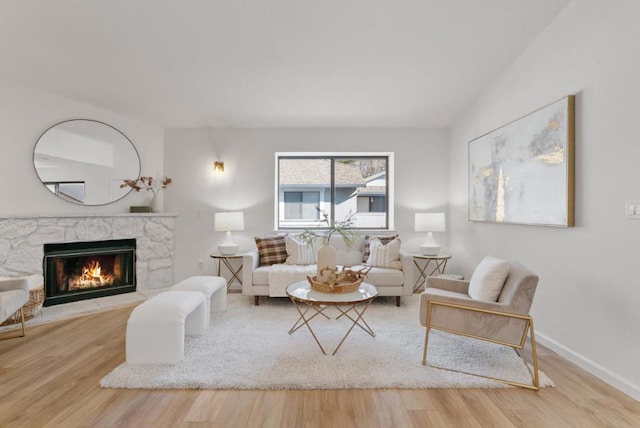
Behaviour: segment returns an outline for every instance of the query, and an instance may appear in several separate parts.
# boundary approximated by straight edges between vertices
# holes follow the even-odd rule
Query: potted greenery
[[[335,233],[339,234],[343,239],[347,247],[351,247],[355,242],[359,234],[357,229],[354,228],[355,216],[356,214],[350,211],[346,218],[341,221],[329,220],[328,213],[316,206],[316,210],[320,213],[321,217],[318,224],[326,224],[328,227],[322,229],[322,232],[318,232],[314,230],[305,229],[300,236],[306,243],[311,244],[318,239],[322,239],[324,243],[329,243],[331,236]]]
[[[306,229],[300,236],[306,243],[311,245],[316,239],[322,239],[323,243],[322,247],[318,250],[316,263],[317,265],[317,271],[315,279],[318,282],[327,284],[335,280],[337,275],[336,250],[330,242],[331,236],[336,233],[340,235],[344,241],[347,247],[351,247],[355,242],[358,236],[358,230],[354,228],[355,213],[350,212],[345,219],[341,221],[329,220],[328,213],[316,206],[316,210],[321,214],[320,224],[324,223],[328,227],[320,232]]]

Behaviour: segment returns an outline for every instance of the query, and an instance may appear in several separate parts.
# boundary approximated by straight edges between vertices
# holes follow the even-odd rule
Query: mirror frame
[[[133,142],[121,131],[113,126],[101,121],[92,119],[72,119],[60,121],[49,127],[39,136],[33,150],[33,163],[34,169],[39,180],[47,190],[58,198],[64,201],[83,206],[101,206],[114,203],[122,199],[130,193],[133,189],[130,188],[118,198],[104,202],[98,203],[91,203],[77,202],[60,196],[47,186],[46,182],[40,174],[36,165],[36,152],[38,145],[46,134],[53,129],[63,124],[71,122],[90,122],[111,128],[124,138],[123,143],[127,142],[130,144],[137,159],[137,168],[138,170],[134,178],[137,179],[140,177],[141,169],[141,163],[140,156]],[[125,178],[130,179],[130,177],[122,177]]]

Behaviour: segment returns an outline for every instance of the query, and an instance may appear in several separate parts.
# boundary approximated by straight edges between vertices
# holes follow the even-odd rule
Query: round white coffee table
[[[353,329],[357,325],[374,338],[375,333],[362,317],[369,305],[378,294],[376,287],[367,283],[362,283],[356,291],[345,293],[324,293],[313,290],[307,280],[291,283],[285,291],[292,301],[299,314],[299,318],[288,332],[290,335],[305,324],[323,353],[327,354],[310,325],[310,321],[318,315],[329,318],[323,311],[330,306],[337,308],[340,313],[336,319],[344,316],[353,322],[331,355],[335,355],[342,344]],[[352,317],[350,313],[352,310],[356,314]],[[307,315],[312,308],[310,316]]]

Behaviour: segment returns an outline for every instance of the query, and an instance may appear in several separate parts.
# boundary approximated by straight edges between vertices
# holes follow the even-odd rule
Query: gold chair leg
[[[22,308],[20,308],[21,329],[21,333],[17,336],[14,334],[8,337],[4,337],[0,340],[3,340],[14,339],[18,337],[22,337],[26,336],[26,327],[24,317],[24,313]],[[15,329],[10,331],[15,332]]]
[[[24,312],[22,306],[20,309],[21,322],[22,326],[22,336],[23,338],[26,334],[25,322],[24,317]]]
[[[430,329],[428,325],[425,330],[425,340],[424,345],[423,356],[422,365],[426,365],[427,353],[428,343],[429,335],[429,331]]]
[[[422,362],[423,366],[426,366],[427,352],[429,335],[429,331],[431,327],[432,304],[434,302],[430,301],[427,308],[426,326],[424,327],[426,328],[425,335],[425,341],[423,353],[423,360]],[[425,280],[426,282],[426,277]]]
[[[539,382],[538,363],[536,347],[535,335],[534,330],[533,320],[531,317],[529,320],[529,326],[530,340],[532,351],[533,374],[535,390],[539,390]]]

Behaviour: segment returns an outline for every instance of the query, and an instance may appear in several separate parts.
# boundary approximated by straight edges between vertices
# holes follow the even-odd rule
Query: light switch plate
[[[626,218],[629,219],[640,219],[640,203],[636,202],[628,201],[626,203]]]

